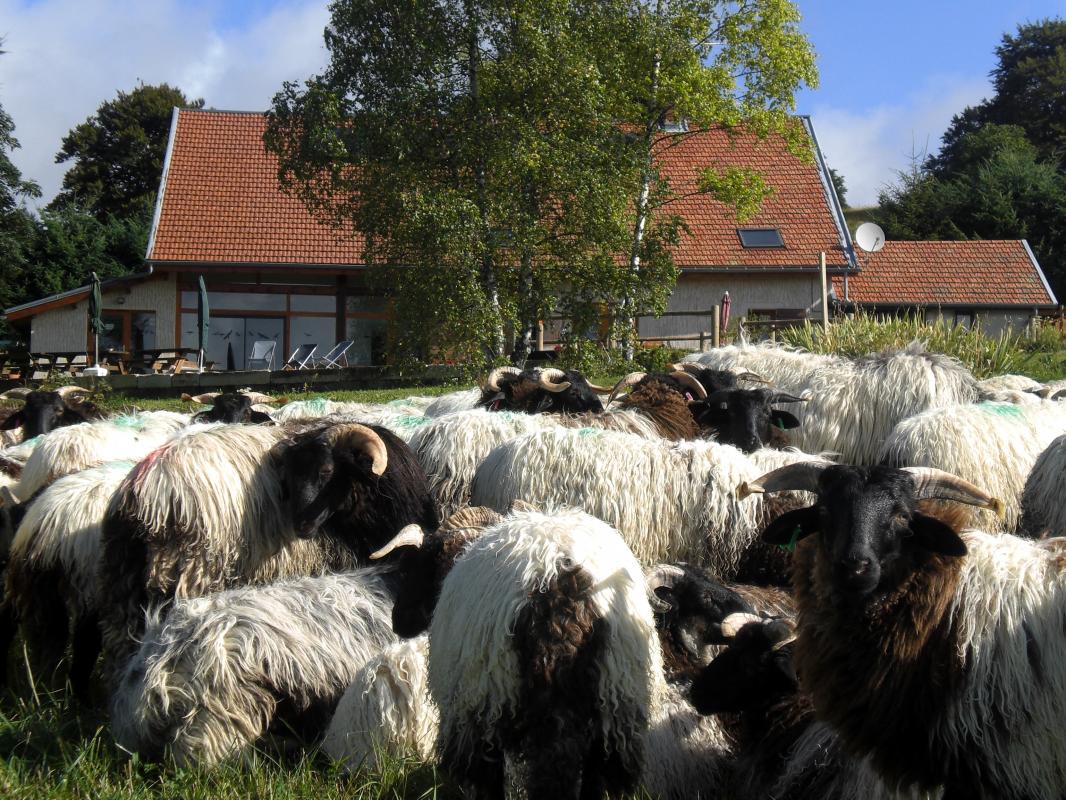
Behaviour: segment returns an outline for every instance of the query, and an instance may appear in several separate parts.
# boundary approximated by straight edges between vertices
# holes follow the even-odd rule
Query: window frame
[[[745,249],[781,249],[785,247],[784,238],[780,228],[774,227],[759,227],[755,228],[737,228],[736,231],[742,247]],[[772,232],[776,235],[779,243],[775,244],[748,244],[745,240],[744,233],[759,233]]]

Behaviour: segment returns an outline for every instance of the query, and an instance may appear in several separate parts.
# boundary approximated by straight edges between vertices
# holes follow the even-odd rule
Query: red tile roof
[[[181,110],[172,137],[159,217],[147,259],[154,262],[171,261],[347,265],[363,263],[361,237],[339,232],[313,218],[300,200],[281,191],[277,179],[277,157],[267,152],[261,140],[267,123],[263,114],[188,110]]]
[[[282,193],[276,179],[277,159],[266,151],[261,140],[267,122],[262,114],[193,110],[181,110],[173,136],[158,222],[148,257],[152,262],[272,263],[350,265],[363,263],[361,236],[343,234],[315,220],[298,199]],[[667,207],[685,219],[691,231],[675,250],[675,260],[680,267],[816,268],[820,251],[826,251],[830,267],[847,267],[838,229],[815,163],[806,164],[788,153],[782,141],[751,136],[730,137],[721,130],[696,133],[660,153],[658,159],[675,192],[681,196],[695,188],[701,167],[747,166],[761,171],[775,192],[757,217],[739,226],[731,209],[702,195],[678,199]],[[740,245],[737,227],[779,227],[785,247],[746,249]]]
[[[970,241],[886,241],[882,250],[876,253],[858,252],[861,273],[849,276],[848,299],[865,304],[894,305],[1011,305],[1038,306],[1054,305],[1056,301],[1024,240],[974,240]],[[836,295],[843,299],[843,279],[835,277],[833,281]]]

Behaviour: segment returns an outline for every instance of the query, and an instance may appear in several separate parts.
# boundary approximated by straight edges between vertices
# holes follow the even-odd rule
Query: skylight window
[[[751,229],[737,229],[743,247],[748,248],[767,248],[784,247],[784,243],[779,229],[773,228],[753,228]]]

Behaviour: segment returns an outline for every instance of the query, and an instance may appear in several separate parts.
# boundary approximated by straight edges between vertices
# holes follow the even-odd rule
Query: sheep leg
[[[465,752],[457,738],[450,738],[441,745],[440,763],[443,770],[462,786],[468,795],[476,800],[504,800],[506,795],[505,788],[504,755],[486,743],[476,753]]]
[[[7,666],[9,649],[17,631],[18,624],[16,615],[11,603],[5,599],[0,605],[0,686],[7,685]]]
[[[585,736],[573,736],[573,731],[582,731],[582,726],[574,725],[568,729],[571,733],[559,729],[531,731],[524,750],[528,757],[528,771],[526,783],[527,797],[531,800],[576,800],[588,798],[600,799],[603,795],[602,777],[595,767],[588,776],[582,776],[582,769],[588,761],[588,745]],[[590,780],[590,786],[585,785],[585,780]],[[583,779],[577,780],[580,775]]]
[[[74,696],[81,702],[86,703],[90,702],[90,682],[93,670],[102,648],[101,634],[98,620],[95,614],[82,614],[75,620],[69,678]]]

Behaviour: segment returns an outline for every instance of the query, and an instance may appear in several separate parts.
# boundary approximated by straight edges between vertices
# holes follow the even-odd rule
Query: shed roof
[[[1058,303],[1026,240],[969,240],[965,241],[886,241],[879,253],[859,253],[860,272],[848,278],[848,299],[863,304],[889,306],[925,305],[960,306],[1048,306]],[[834,288],[838,297],[843,297],[843,280],[834,278]]]

